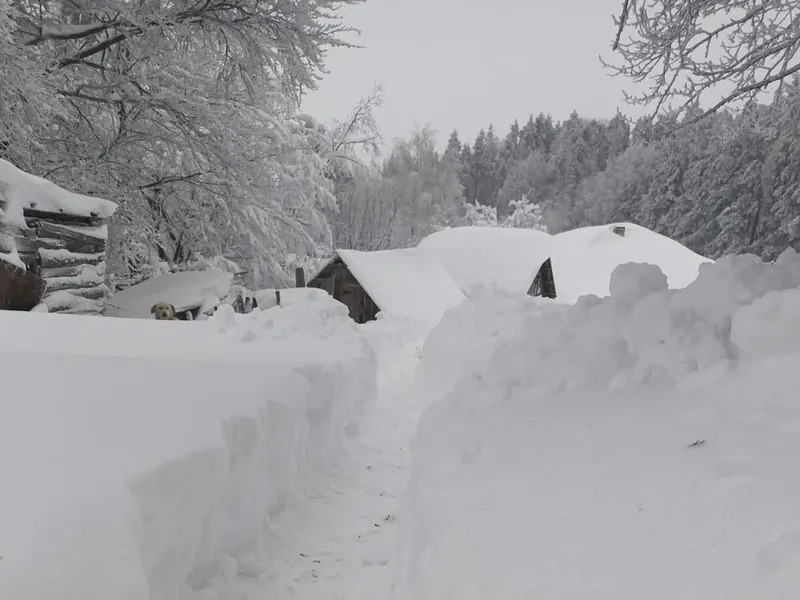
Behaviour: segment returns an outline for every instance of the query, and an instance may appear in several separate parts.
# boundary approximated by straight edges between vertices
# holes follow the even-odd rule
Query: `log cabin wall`
[[[63,312],[77,314],[100,314],[110,291],[106,284],[107,224],[97,216],[80,217],[63,213],[54,214],[25,208],[24,215],[29,229],[18,231],[16,245],[19,256],[30,271],[42,277],[47,284],[43,300],[52,312]]]

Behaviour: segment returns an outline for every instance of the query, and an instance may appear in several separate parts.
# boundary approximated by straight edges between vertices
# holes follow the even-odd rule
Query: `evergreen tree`
[[[445,155],[453,156],[460,159],[460,155],[462,148],[462,144],[459,138],[458,132],[454,129],[449,138],[447,146],[445,151]]]
[[[464,196],[467,202],[475,202],[475,190],[476,186],[472,168],[473,166],[472,150],[469,144],[464,143],[459,155],[460,169],[460,180],[462,187]]]
[[[536,117],[535,124],[535,135],[536,145],[535,149],[547,156],[552,152],[553,145],[558,135],[558,132],[554,124],[551,116],[541,113]]]
[[[608,158],[611,159],[620,155],[627,150],[630,144],[631,131],[627,119],[618,111],[608,124],[607,136],[608,142]]]
[[[526,157],[531,153],[539,150],[539,146],[537,143],[537,138],[536,123],[533,116],[531,114],[525,124],[520,131],[519,140],[518,159],[522,159]]]

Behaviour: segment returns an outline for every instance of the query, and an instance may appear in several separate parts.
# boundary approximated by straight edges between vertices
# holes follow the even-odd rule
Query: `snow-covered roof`
[[[24,225],[23,210],[30,209],[48,213],[63,214],[80,217],[93,217],[104,219],[111,217],[117,208],[115,203],[105,199],[77,194],[63,189],[49,181],[21,170],[5,160],[0,159],[0,194],[7,202],[3,217],[5,221]]]
[[[516,294],[526,294],[541,266],[550,255],[551,235],[545,232],[529,229],[489,227],[457,227],[439,231],[428,236],[419,243],[418,248],[438,259],[466,294],[475,285],[486,285]],[[558,290],[558,273],[554,276]]]
[[[369,252],[350,250],[338,250],[337,254],[383,313],[400,315],[431,326],[437,323],[448,309],[462,302],[466,298],[441,263],[415,248],[404,249]]]
[[[582,295],[609,296],[610,275],[618,265],[631,262],[657,265],[666,276],[670,288],[682,288],[687,286],[698,276],[700,264],[713,261],[695,253],[674,240],[632,223],[617,223],[613,224],[581,228],[560,233],[553,236],[551,261],[558,300],[573,303]],[[612,231],[615,226],[625,227],[624,237]]]
[[[188,271],[174,273],[153,278],[116,293],[108,303],[105,314],[109,316],[135,318],[151,318],[150,310],[153,304],[161,301],[170,303],[179,312],[199,307],[208,299],[218,300],[228,295],[234,275],[223,271],[209,270],[207,271]]]

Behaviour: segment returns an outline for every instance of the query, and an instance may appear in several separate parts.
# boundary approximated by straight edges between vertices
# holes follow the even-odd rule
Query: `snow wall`
[[[206,322],[172,322],[22,313],[0,313],[0,375],[4,389],[0,407],[0,596],[20,600],[111,598],[118,600],[209,600],[243,595],[242,584],[262,578],[282,528],[291,529],[292,509],[319,485],[327,466],[341,455],[345,436],[357,435],[359,417],[376,396],[376,353],[342,305],[321,294],[306,302],[238,316],[225,306]]]
[[[667,290],[666,277],[653,265],[622,264],[613,273],[609,298],[584,297],[573,306],[495,295],[470,300],[450,311],[426,341],[415,387],[430,405],[418,426],[410,484],[399,517],[398,559],[393,595],[396,600],[560,598],[574,600],[622,600],[692,598],[796,598],[800,585],[800,401],[800,256],[790,249],[771,265],[753,256],[732,256],[700,267],[699,277],[685,289]]]

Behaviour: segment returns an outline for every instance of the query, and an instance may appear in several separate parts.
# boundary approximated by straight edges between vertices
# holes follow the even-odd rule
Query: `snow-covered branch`
[[[621,59],[621,64],[604,63],[612,73],[629,77],[634,83],[646,85],[645,91],[627,96],[633,104],[652,105],[656,114],[663,109],[694,113],[688,123],[703,118],[725,106],[751,99],[765,92],[776,89],[788,78],[800,72],[800,63],[797,56],[800,49],[800,1],[758,2],[751,0],[732,0],[705,2],[698,0],[623,0],[620,17],[615,19],[616,36],[612,46]],[[702,102],[711,106],[701,112],[693,108]]]

